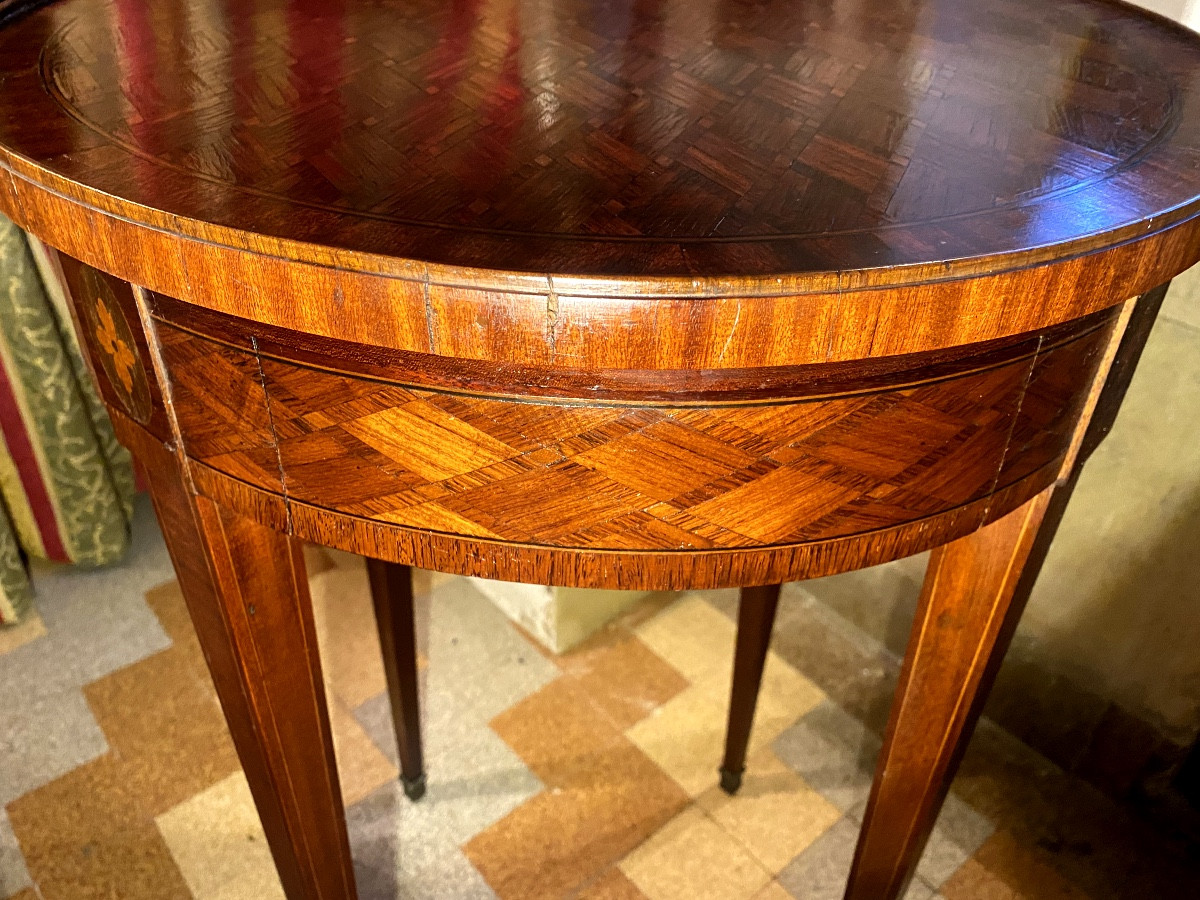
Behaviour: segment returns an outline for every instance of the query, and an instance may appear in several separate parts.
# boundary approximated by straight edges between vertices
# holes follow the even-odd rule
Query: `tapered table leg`
[[[846,895],[849,900],[900,897],[913,873],[954,773],[1068,505],[1084,463],[1111,430],[1169,286],[1168,282],[1138,297],[1090,414],[1082,421],[1079,451],[1058,487],[983,530],[933,552],[863,826]],[[929,724],[929,738],[920,733]]]
[[[890,900],[901,896],[907,887],[1021,614],[1023,603],[1014,603],[1019,579],[1052,495],[1049,489],[1019,509],[976,532],[935,550],[931,557],[890,716],[846,892],[846,900]]]
[[[745,767],[745,759],[765,663],[778,604],[780,584],[742,589],[739,598],[739,614],[724,760],[720,769],[720,785],[727,793],[733,794],[740,788]]]
[[[352,900],[356,892],[301,545],[276,531],[239,516],[190,491],[175,453],[147,437],[131,447],[146,477],[177,575],[250,787],[286,894],[292,900]]]
[[[426,787],[420,724],[419,693],[412,582],[410,567],[367,558],[367,564],[401,768],[401,780],[406,796],[415,801],[424,795]]]

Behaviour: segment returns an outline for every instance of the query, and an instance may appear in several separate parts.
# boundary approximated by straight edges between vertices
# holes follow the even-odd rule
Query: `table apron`
[[[110,409],[165,442],[180,440],[199,490],[308,540],[407,564],[502,579],[589,586],[653,589],[768,583],[829,574],[937,546],[976,529],[1020,505],[1057,480],[1118,317],[1118,308],[1000,347],[983,347],[950,363],[916,354],[869,374],[840,370],[840,378],[792,379],[789,396],[730,400],[614,402],[586,397],[493,396],[419,383],[410,366],[390,377],[386,367],[360,372],[351,345],[340,360],[289,359],[277,340],[270,356],[255,341],[223,341],[140,312],[127,284],[69,259],[63,265],[101,389]]]

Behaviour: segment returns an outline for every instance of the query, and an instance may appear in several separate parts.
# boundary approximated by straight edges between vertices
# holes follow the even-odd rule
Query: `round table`
[[[1113,419],[1168,280],[1200,256],[1200,42],[1192,33],[1119,2],[907,0],[68,0],[0,3],[0,210],[58,250],[77,325],[114,425],[142,468],[288,896],[349,899],[355,891],[300,545],[308,540],[377,559],[377,600],[404,565],[532,583],[637,589],[744,587],[731,724],[747,732],[779,582],[845,571],[934,548],[845,896],[894,899],[906,887],[1078,472]],[[380,624],[403,646],[401,615]]]

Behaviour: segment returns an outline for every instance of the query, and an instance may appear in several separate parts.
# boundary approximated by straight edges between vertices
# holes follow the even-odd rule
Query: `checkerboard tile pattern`
[[[418,572],[418,637],[429,773],[428,795],[413,805],[396,789],[396,755],[364,568],[356,557],[313,549],[308,562],[360,895],[369,898],[578,898],[582,900],[779,900],[841,897],[880,737],[846,708],[846,687],[806,661],[787,633],[802,626],[820,635],[822,624],[789,588],[775,649],[769,657],[744,787],[733,799],[716,788],[733,647],[733,591],[651,596],[575,651],[553,658],[510,623],[466,580]],[[13,696],[32,697],[3,718],[0,782],[8,791],[0,821],[0,899],[67,900],[114,897],[195,900],[283,897],[266,844],[160,540],[143,508],[135,554],[127,565],[101,573],[43,572],[39,617],[0,637],[0,666]],[[1163,896],[1159,887],[1187,885],[1188,873],[1120,823],[1123,814],[1082,791],[984,728],[947,803],[908,895],[909,900]],[[1013,783],[1054,796],[1061,818],[1079,833],[1056,849],[1022,814],[1038,797],[1009,801]],[[869,688],[884,702],[888,679],[871,676]],[[1153,865],[1128,865],[1132,846]],[[1085,861],[1072,849],[1087,844],[1093,851]]]

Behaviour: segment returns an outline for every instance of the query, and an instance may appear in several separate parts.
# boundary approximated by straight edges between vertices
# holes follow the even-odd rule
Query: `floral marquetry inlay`
[[[119,336],[113,316],[102,299],[97,299],[95,304],[98,327],[96,334],[102,350],[107,354],[117,372],[118,377],[127,392],[132,393],[134,384],[133,370],[138,360],[125,341]]]
[[[151,403],[146,371],[137,350],[137,345],[123,309],[106,277],[89,267],[81,267],[83,282],[86,294],[80,306],[87,317],[96,351],[94,358],[103,370],[113,392],[124,408],[135,420],[144,423],[150,419]]]

